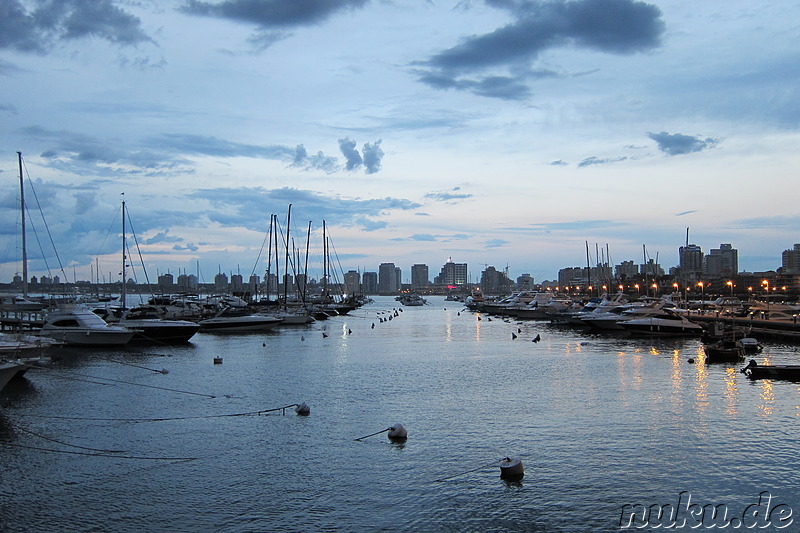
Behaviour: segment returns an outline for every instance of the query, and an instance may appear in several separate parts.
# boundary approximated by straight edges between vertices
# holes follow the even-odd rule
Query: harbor
[[[702,341],[696,337],[642,337],[558,326],[544,320],[523,320],[467,310],[461,303],[430,296],[425,306],[401,307],[393,297],[374,297],[374,301],[344,315],[298,327],[279,326],[266,332],[222,335],[200,331],[186,343],[105,348],[60,347],[55,361],[30,370],[3,390],[0,429],[4,481],[0,490],[0,530],[7,531],[321,531],[618,531],[625,504],[666,505],[688,491],[696,502],[724,505],[738,516],[766,490],[777,504],[800,510],[800,479],[792,466],[795,453],[792,433],[800,403],[796,382],[750,379],[739,371],[744,364],[703,364]],[[758,364],[796,364],[799,356],[793,343],[765,339]],[[525,469],[521,479],[503,479],[500,467],[506,458],[519,458]],[[401,424],[407,432],[405,441],[392,441],[385,430]],[[304,416],[294,410],[302,403],[309,409]]]

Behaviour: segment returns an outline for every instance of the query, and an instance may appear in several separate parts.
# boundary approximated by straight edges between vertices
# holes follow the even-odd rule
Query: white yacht
[[[87,308],[72,306],[65,306],[48,313],[40,335],[60,341],[68,345],[99,346],[120,346],[128,344],[135,334],[135,330],[119,326],[111,325]]]

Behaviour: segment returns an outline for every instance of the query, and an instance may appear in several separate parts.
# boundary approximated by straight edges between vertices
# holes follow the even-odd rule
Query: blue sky
[[[610,251],[612,262],[641,261],[643,247],[666,268],[675,265],[686,234],[706,251],[728,242],[739,250],[741,270],[777,269],[781,252],[800,240],[795,181],[799,160],[800,5],[792,2],[577,0],[394,1],[388,0],[4,0],[0,5],[0,135],[7,152],[0,165],[0,281],[20,271],[17,150],[23,151],[26,178],[34,183],[26,197],[36,235],[29,235],[30,273],[89,279],[95,264],[106,279],[120,272],[120,207],[123,192],[148,274],[199,270],[208,282],[217,271],[263,275],[266,265],[262,248],[272,212],[284,223],[291,203],[294,244],[304,250],[308,222],[312,222],[312,255],[320,251],[323,219],[343,269],[376,270],[381,262],[395,262],[409,278],[412,263],[427,263],[433,276],[447,259],[468,263],[474,279],[486,265],[553,280],[560,267],[585,265],[585,243]]]

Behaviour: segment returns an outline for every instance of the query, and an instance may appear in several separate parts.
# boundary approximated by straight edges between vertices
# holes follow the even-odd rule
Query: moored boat
[[[684,316],[670,309],[664,309],[664,314],[662,315],[624,321],[620,325],[626,330],[634,334],[654,335],[665,336],[698,336],[702,334],[703,330],[702,326],[690,321]]]
[[[185,320],[172,320],[166,319],[161,311],[156,306],[141,306],[125,311],[117,324],[136,331],[131,342],[155,342],[171,344],[186,343],[201,328],[197,323]]]
[[[247,309],[228,307],[221,309],[214,317],[199,321],[200,330],[205,332],[228,333],[252,332],[265,331],[271,329],[283,322],[283,319],[272,316],[251,314]]]
[[[89,309],[75,306],[64,306],[48,313],[40,334],[69,345],[96,346],[120,346],[128,344],[136,332],[135,330],[109,324]]]
[[[743,367],[740,371],[751,379],[772,379],[792,381],[800,381],[800,365],[758,365],[755,360],[750,360],[747,366]]]

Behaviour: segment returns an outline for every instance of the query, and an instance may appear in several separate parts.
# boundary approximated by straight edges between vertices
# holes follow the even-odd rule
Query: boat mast
[[[122,308],[126,309],[126,264],[127,260],[126,251],[126,235],[125,212],[125,206],[124,193],[122,193],[122,276],[121,299]]]
[[[291,210],[292,204],[289,204],[288,208],[287,217],[286,242],[285,257],[284,280],[284,309],[288,309],[288,299],[287,295],[288,289],[288,272],[289,250],[289,243]]]
[[[24,195],[23,165],[22,160],[22,152],[18,151],[20,190],[21,220],[21,233],[22,255],[22,277],[23,297],[27,297],[28,293],[28,278],[27,257],[26,234],[25,204]]]

